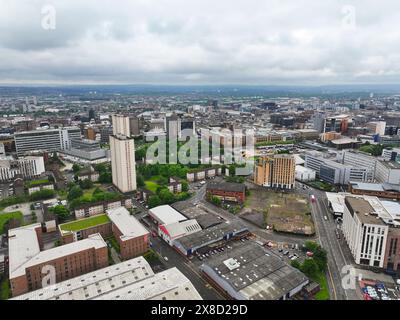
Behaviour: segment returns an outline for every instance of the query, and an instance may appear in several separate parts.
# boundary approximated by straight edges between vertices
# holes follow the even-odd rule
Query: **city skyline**
[[[400,37],[395,28],[400,4],[394,1],[386,1],[383,5],[372,1],[354,1],[346,3],[330,0],[322,4],[306,0],[294,3],[275,1],[225,2],[195,1],[189,2],[173,1],[166,4],[159,1],[122,1],[118,6],[107,0],[98,5],[98,1],[59,1],[53,4],[40,0],[34,2],[1,0],[0,27],[4,31],[0,37],[0,84],[162,84],[185,85],[207,84],[214,85],[229,84],[274,85],[371,84],[396,83],[400,78],[400,69],[397,44]]]

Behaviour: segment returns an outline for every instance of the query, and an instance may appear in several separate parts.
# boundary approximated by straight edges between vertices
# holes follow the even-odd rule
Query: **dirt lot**
[[[297,234],[312,235],[316,232],[312,221],[309,204],[307,199],[297,194],[276,192],[266,189],[258,188],[256,189],[252,189],[250,194],[245,203],[245,207],[240,214],[244,218],[262,227],[268,225],[273,227],[275,231],[293,233]],[[260,219],[264,221],[264,225],[260,225]]]

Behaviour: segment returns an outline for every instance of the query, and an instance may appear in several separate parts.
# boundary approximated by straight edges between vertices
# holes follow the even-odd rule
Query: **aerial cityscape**
[[[161,4],[152,12],[149,4],[121,1],[122,8],[110,8],[110,12],[100,11],[91,1],[48,4],[39,0],[32,6],[21,0],[21,7],[10,1],[0,0],[8,17],[12,17],[20,10],[30,17],[24,22],[2,26],[15,38],[0,35],[0,146],[0,300],[235,300],[247,301],[364,300],[400,300],[400,87],[395,53],[389,50],[387,60],[382,62],[377,49],[365,44],[362,29],[375,27],[356,7],[339,5],[328,0],[330,8],[336,8],[343,28],[359,28],[361,53],[339,39],[329,64],[321,69],[312,63],[323,64],[326,59],[314,51],[322,50],[316,43],[330,29],[318,21],[296,24],[271,30],[257,40],[282,52],[284,46],[291,46],[293,58],[255,46],[253,35],[247,35],[254,27],[259,38],[262,14],[254,16],[254,25],[237,31],[233,19],[240,25],[250,10],[240,1],[229,9],[220,22],[221,29],[238,33],[233,35],[207,24],[216,16],[210,12],[201,22],[200,13],[208,12],[203,4],[193,0],[193,7],[201,12],[185,21],[190,5],[182,4],[182,12],[175,12]],[[78,9],[94,10],[79,26],[75,26],[63,13],[76,13]],[[265,16],[277,18],[281,14],[275,1],[270,1],[272,8]],[[336,56],[339,48],[354,53],[348,59]],[[235,54],[227,53],[239,39],[245,41]],[[137,5],[138,11],[131,14],[139,20],[130,24],[128,11]],[[282,12],[294,13],[299,7],[283,4]],[[389,15],[380,28],[386,31],[395,16]],[[323,15],[325,11],[314,2],[304,0]],[[398,31],[392,31],[390,41],[400,41]],[[142,24],[150,13],[155,13],[145,29]],[[371,39],[374,44],[385,46],[385,39]],[[321,34],[312,34],[313,27],[320,27]],[[300,48],[309,50],[310,58],[301,53]],[[155,313],[163,314],[161,301]],[[178,8],[180,1],[172,1],[172,7]],[[270,71],[271,60],[277,68]],[[365,11],[374,9],[369,2]],[[207,31],[213,33],[206,42]]]

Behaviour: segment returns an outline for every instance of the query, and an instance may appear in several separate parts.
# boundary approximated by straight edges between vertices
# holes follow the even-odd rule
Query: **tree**
[[[300,270],[306,275],[311,278],[315,277],[317,274],[319,269],[317,263],[313,260],[315,259],[306,259],[301,266]]]
[[[189,190],[189,184],[185,181],[183,182],[182,183],[182,192],[188,192]]]
[[[143,187],[145,186],[145,182],[143,176],[141,175],[137,175],[136,180],[138,188],[139,187]]]
[[[301,264],[296,260],[294,260],[290,262],[291,266],[297,269],[301,269]]]
[[[153,195],[149,197],[148,204],[150,208],[153,208],[158,206],[162,204],[161,200],[157,195]]]
[[[49,211],[56,215],[62,221],[64,221],[70,217],[70,213],[68,209],[64,206],[62,205],[58,205],[54,207],[49,209]]]
[[[211,197],[211,201],[214,205],[218,206],[221,206],[222,202],[220,198],[213,196]]]
[[[93,187],[93,182],[89,179],[83,179],[85,180],[81,180],[80,179],[79,184],[82,189],[89,189]]]
[[[320,246],[318,246],[316,250],[314,252],[313,258],[318,266],[319,270],[321,271],[325,271],[327,266],[327,252]]]
[[[73,164],[72,169],[75,174],[76,174],[80,171],[81,167],[77,164]]]
[[[173,194],[166,188],[162,188],[158,194],[159,198],[160,198],[162,203],[165,204],[170,204],[174,202],[175,198]]]
[[[314,253],[315,253],[315,252],[319,246],[318,243],[317,243],[313,241],[306,241],[305,243],[305,247],[310,251]]]
[[[78,198],[82,196],[83,195],[83,191],[82,191],[81,187],[76,185],[71,188],[68,194],[67,199],[70,201]]]
[[[42,190],[32,193],[29,197],[30,201],[35,201],[47,199],[52,198],[55,194],[54,190],[48,189],[42,189]]]

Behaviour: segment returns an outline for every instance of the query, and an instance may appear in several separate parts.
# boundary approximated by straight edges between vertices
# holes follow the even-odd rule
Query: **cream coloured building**
[[[134,139],[130,135],[129,118],[121,115],[112,115],[113,125],[113,133],[110,137],[111,162],[112,166],[112,177],[113,183],[121,192],[125,193],[135,191],[137,187],[136,182],[135,153]]]

